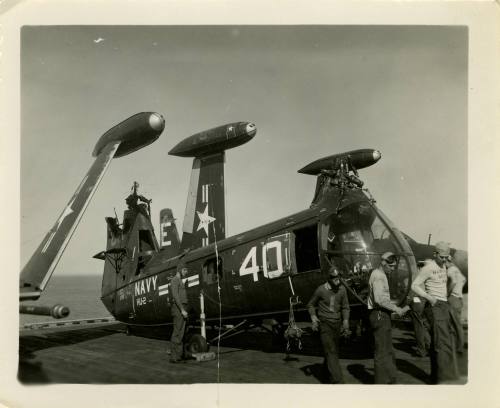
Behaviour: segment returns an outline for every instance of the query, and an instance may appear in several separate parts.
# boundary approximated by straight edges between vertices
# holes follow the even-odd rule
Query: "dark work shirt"
[[[182,310],[187,303],[187,296],[185,286],[180,277],[174,276],[171,282],[170,287],[171,292],[174,303],[176,305]]]
[[[307,306],[309,312],[312,317],[316,315],[316,307],[317,309],[317,317],[321,320],[338,321],[342,318],[344,320],[349,320],[349,315],[350,309],[346,289],[342,286],[340,286],[337,292],[334,292],[328,282],[319,286],[315,291]]]

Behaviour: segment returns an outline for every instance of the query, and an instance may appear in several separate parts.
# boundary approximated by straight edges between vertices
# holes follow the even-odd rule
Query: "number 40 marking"
[[[273,241],[263,245],[262,249],[263,271],[264,277],[269,278],[273,278],[279,276],[283,273],[281,246],[282,245],[281,241]],[[251,274],[254,282],[258,282],[258,277],[259,267],[257,263],[257,247],[253,246],[248,253],[243,261],[239,271],[240,276]],[[272,271],[268,271],[267,258],[267,253],[268,249],[273,249],[273,247],[276,251],[277,265],[277,269]]]

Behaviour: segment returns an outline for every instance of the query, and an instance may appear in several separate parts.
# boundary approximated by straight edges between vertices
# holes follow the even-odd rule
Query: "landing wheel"
[[[200,353],[207,352],[209,348],[205,338],[199,334],[194,334],[189,336],[185,344],[185,351],[188,356],[191,356],[196,353]]]
[[[133,333],[131,333],[131,329],[129,325],[127,325],[125,329],[125,333],[128,337],[129,336]]]

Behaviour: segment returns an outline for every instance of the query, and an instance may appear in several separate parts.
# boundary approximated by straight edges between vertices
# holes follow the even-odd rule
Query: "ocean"
[[[102,275],[70,276],[59,276],[55,275],[51,279],[46,289],[42,294],[38,301],[23,302],[23,306],[31,304],[37,305],[52,306],[56,304],[61,304],[70,308],[70,315],[66,318],[60,319],[57,321],[93,318],[109,317],[111,316],[100,300],[101,284]],[[51,321],[55,321],[51,316],[41,316],[24,314],[20,314],[20,327],[27,323],[37,323]]]

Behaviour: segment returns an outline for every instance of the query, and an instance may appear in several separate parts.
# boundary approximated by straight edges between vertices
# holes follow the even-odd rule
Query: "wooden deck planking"
[[[25,383],[93,383],[116,384],[184,384],[217,382],[217,360],[202,362],[191,361],[179,364],[170,364],[167,352],[169,342],[163,339],[125,335],[123,326],[112,324],[67,329],[22,330],[20,337],[20,354],[19,379]],[[322,382],[322,358],[318,339],[314,336],[305,336],[303,340],[305,353],[293,353],[291,361],[285,361],[284,347],[272,347],[271,337],[264,333],[247,333],[226,341],[220,349],[220,381],[224,383],[278,383],[317,384]],[[393,335],[398,368],[398,382],[406,384],[426,384],[430,370],[429,358],[412,357],[411,350],[413,339],[411,332],[403,328],[395,328]],[[347,383],[356,384],[373,382],[373,360],[368,349],[349,344],[342,346],[340,363]],[[462,372],[467,372],[467,356],[463,356],[461,363]],[[211,351],[217,352],[217,347],[212,347]]]

